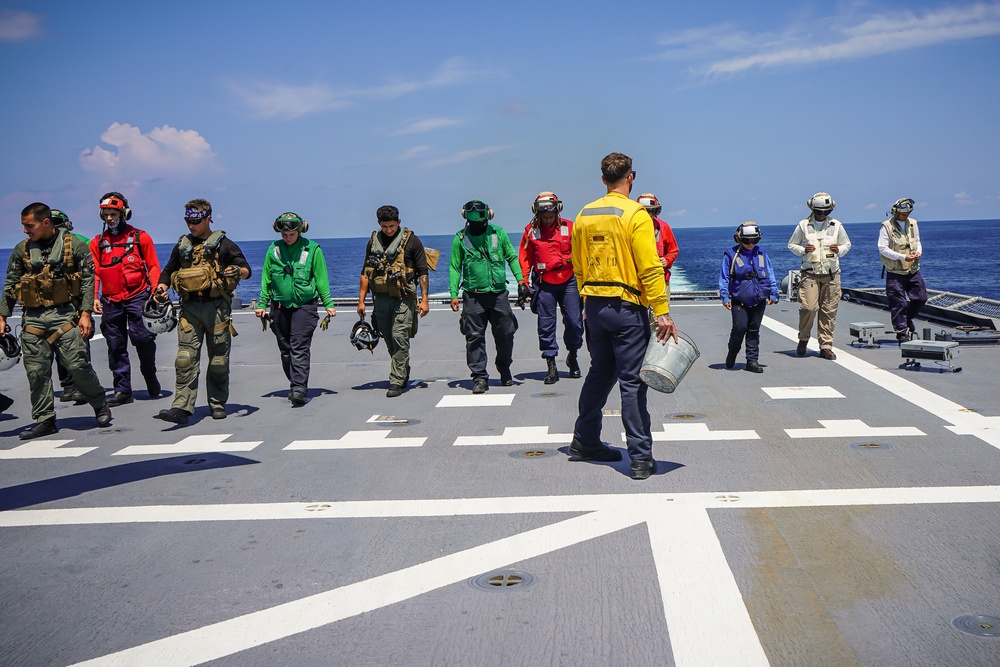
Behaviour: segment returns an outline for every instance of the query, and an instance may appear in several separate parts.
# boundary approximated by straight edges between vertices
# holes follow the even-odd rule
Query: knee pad
[[[182,348],[178,350],[175,360],[175,368],[178,370],[183,370],[191,367],[195,361],[195,357],[187,350]]]
[[[221,356],[211,358],[208,367],[208,372],[217,377],[227,377],[229,372],[229,357]]]

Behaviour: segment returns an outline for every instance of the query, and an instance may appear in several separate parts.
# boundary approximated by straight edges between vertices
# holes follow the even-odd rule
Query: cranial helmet
[[[100,199],[100,210],[110,209],[119,210],[121,213],[121,220],[126,221],[130,220],[131,216],[131,211],[128,205],[127,199],[120,192],[107,192]]]
[[[151,332],[155,334],[167,333],[171,331],[176,327],[178,320],[173,304],[168,302],[161,304],[157,303],[154,299],[150,298],[143,306],[142,315],[143,322],[146,328]]]
[[[0,336],[0,371],[9,369],[16,365],[20,360],[21,356],[21,347],[16,337],[8,332]]]
[[[51,209],[50,218],[54,227],[68,231],[73,231],[73,224],[70,220],[67,214],[57,209]]]
[[[544,212],[553,212],[560,213],[563,209],[563,202],[559,200],[556,194],[552,192],[547,191],[541,193],[537,196],[532,204],[532,213],[536,214]]]
[[[493,210],[489,208],[487,204],[481,200],[472,200],[463,205],[462,211],[462,215],[465,220],[469,222],[485,222],[494,218],[494,214]]]
[[[758,243],[762,237],[762,233],[758,225],[752,221],[748,221],[742,223],[738,226],[734,235],[734,240],[738,243],[749,242]]]
[[[297,214],[289,211],[282,214],[276,218],[273,224],[274,231],[280,233],[284,232],[297,231],[301,233],[307,233],[309,224]]]
[[[824,192],[818,192],[811,197],[807,202],[808,207],[816,213],[827,214],[831,213],[835,207],[836,203],[828,193]]]
[[[891,208],[891,212],[894,217],[897,213],[905,212],[907,213],[912,212],[915,203],[913,199],[907,198],[901,198],[896,201]]]
[[[644,193],[637,198],[637,202],[644,207],[651,217],[656,217],[661,213],[662,207],[655,195],[651,193]]]
[[[378,345],[379,335],[368,323],[363,317],[354,325],[350,334],[350,342],[359,350],[367,349],[373,353],[374,348]]]

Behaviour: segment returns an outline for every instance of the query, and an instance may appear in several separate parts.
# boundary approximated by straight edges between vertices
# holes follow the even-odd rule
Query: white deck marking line
[[[711,431],[706,423],[664,423],[662,432],[652,432],[652,441],[708,441],[731,440],[760,440],[759,435],[753,430],[729,430]],[[622,442],[626,441],[626,434],[622,433]]]
[[[378,448],[413,447],[420,447],[426,441],[426,437],[399,438],[387,439],[391,431],[349,431],[341,439],[307,440],[296,440],[282,450],[324,450]]]
[[[784,429],[790,438],[818,438],[841,437],[877,437],[900,436],[925,436],[924,432],[914,427],[876,427],[868,426],[864,421],[855,419],[846,419],[844,420],[817,420],[823,426],[819,428]]]
[[[451,395],[443,396],[435,407],[495,407],[499,406],[506,407],[510,406],[516,394],[509,393],[507,394]]]
[[[26,443],[8,450],[0,450],[0,460],[11,459],[26,459],[49,458],[76,457],[96,449],[98,447],[76,447],[59,449],[61,446],[74,441],[70,440],[41,440]]]
[[[674,661],[676,667],[716,667],[720,665],[739,665],[749,667],[765,667],[769,664],[719,540],[705,509],[685,509],[671,511],[647,521]]]
[[[837,359],[832,362],[886,390],[896,396],[962,430],[950,429],[957,434],[974,436],[990,445],[1000,449],[1000,428],[995,427],[998,421],[995,417],[985,417],[977,413],[967,411],[963,406],[919,386],[912,382],[890,372],[879,368],[838,347]],[[798,331],[765,315],[762,325],[794,342],[798,340]]]
[[[351,518],[384,518],[526,514],[567,512],[574,513],[608,510],[641,513],[645,511],[654,517],[672,507],[689,507],[707,509],[908,505],[931,504],[1000,503],[1000,485],[989,486],[917,487],[761,491],[716,491],[712,492],[535,496],[489,498],[416,499],[370,501],[323,501],[286,503],[126,506],[111,507],[14,510],[0,512],[0,527],[186,522],[284,520],[321,520]],[[306,511],[308,507],[328,505],[320,511]]]
[[[178,665],[200,664],[400,602],[477,575],[612,533],[642,522],[642,518],[608,512],[594,512],[505,538],[349,585],[185,632],[77,664],[81,665],[126,666],[139,664]]]
[[[195,453],[212,451],[217,452],[244,452],[252,450],[264,441],[222,443],[233,434],[205,434],[189,436],[174,444],[138,445],[129,446],[112,454],[113,455],[154,455]]]
[[[452,445],[456,446],[503,445],[557,444],[569,444],[572,440],[572,433],[548,433],[548,426],[530,426],[526,427],[505,427],[502,435],[472,436],[459,436]]]
[[[789,386],[785,387],[760,387],[772,399],[780,400],[789,399],[837,398],[845,398],[845,396],[831,386]]]

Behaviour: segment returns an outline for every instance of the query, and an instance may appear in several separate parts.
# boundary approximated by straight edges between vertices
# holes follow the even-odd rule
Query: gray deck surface
[[[115,408],[112,428],[97,429],[90,407],[58,403],[59,434],[23,444],[14,436],[31,421],[22,367],[0,374],[0,390],[16,397],[12,418],[0,422],[0,665],[91,665],[747,665],[1000,666],[1000,638],[959,633],[951,622],[961,615],[1000,616],[1000,348],[961,348],[958,374],[903,370],[895,341],[873,349],[849,347],[848,323],[889,320],[887,313],[843,301],[838,315],[836,362],[794,353],[797,303],[770,306],[762,335],[762,376],[722,367],[731,318],[718,302],[678,302],[670,310],[678,326],[695,340],[703,354],[674,395],[649,393],[659,474],[641,483],[629,479],[627,460],[613,465],[570,461],[566,455],[582,381],[569,378],[560,354],[561,382],[546,387],[532,314],[520,311],[513,370],[516,384],[473,397],[455,313],[435,305],[412,344],[412,386],[401,398],[386,399],[388,356],[381,344],[372,355],[348,345],[352,309],[343,308],[328,332],[316,331],[309,404],[291,409],[273,338],[247,311],[237,313],[229,419],[211,420],[202,395],[191,425],[179,428],[151,417],[171,402],[168,396]],[[471,585],[480,574],[511,570],[521,573],[526,583],[497,591]],[[175,338],[161,335],[158,359],[164,389],[172,388]],[[604,418],[604,441],[623,447],[620,417]],[[108,383],[104,343],[93,343],[98,374]],[[616,390],[606,409],[619,408]]]

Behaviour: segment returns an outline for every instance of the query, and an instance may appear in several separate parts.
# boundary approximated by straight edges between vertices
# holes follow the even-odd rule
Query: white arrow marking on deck
[[[0,526],[57,525],[281,519],[304,520],[371,517],[455,516],[586,511],[590,513],[315,595],[161,639],[81,663],[85,665],[188,665],[206,662],[399,602],[499,567],[503,567],[647,522],[675,664],[681,667],[714,667],[723,663],[763,667],[769,664],[706,510],[727,508],[910,505],[923,504],[1000,502],[1000,486],[973,487],[925,487],[688,493],[375,501],[331,501],[323,512],[306,512],[307,503],[292,503],[17,510],[0,513]]]
[[[915,427],[876,427],[868,426],[863,420],[848,419],[846,420],[818,420],[823,428],[791,429],[783,429],[792,438],[858,437],[915,436],[927,435]]]
[[[838,349],[837,359],[832,362],[890,392],[895,396],[924,410],[961,430],[954,433],[965,435],[971,435],[995,447],[1000,449],[1000,429],[990,427],[992,417],[987,417],[970,411],[956,403],[886,370],[877,367],[845,351]],[[762,325],[793,342],[798,340],[798,331],[765,315]]]
[[[985,440],[991,436],[995,438],[997,433],[1000,433],[1000,417],[996,416],[983,416],[980,424],[974,426],[970,425],[946,426],[945,428],[959,435],[973,435],[981,438]]]
[[[96,447],[79,447],[60,449],[60,447],[74,441],[70,440],[44,440],[29,442],[9,450],[0,450],[0,459],[25,459],[48,458],[76,457],[98,448]]]
[[[572,440],[572,433],[562,433],[548,434],[548,426],[531,426],[527,427],[506,427],[502,435],[472,436],[459,436],[454,443],[455,446],[478,445],[515,445],[538,444],[569,444]]]
[[[383,448],[406,447],[420,447],[426,441],[427,437],[397,438],[388,441],[387,437],[392,431],[349,431],[341,439],[309,440],[297,440],[288,445],[284,450],[323,450],[346,449]]]
[[[242,452],[251,451],[263,441],[222,443],[233,434],[207,434],[189,436],[174,444],[140,445],[128,446],[112,455],[151,455],[195,453],[208,451],[221,452]]]
[[[435,407],[492,407],[501,406],[506,407],[511,405],[515,394],[482,394],[480,395],[447,395],[443,397]]]
[[[845,398],[842,394],[830,386],[813,386],[811,387],[793,386],[787,387],[760,387],[771,399],[801,399],[824,398]]]
[[[707,424],[701,423],[664,423],[662,432],[652,432],[653,441],[693,441],[716,440],[759,440],[759,435],[753,430],[729,430],[711,431]],[[626,441],[626,434],[622,433],[622,441]]]

